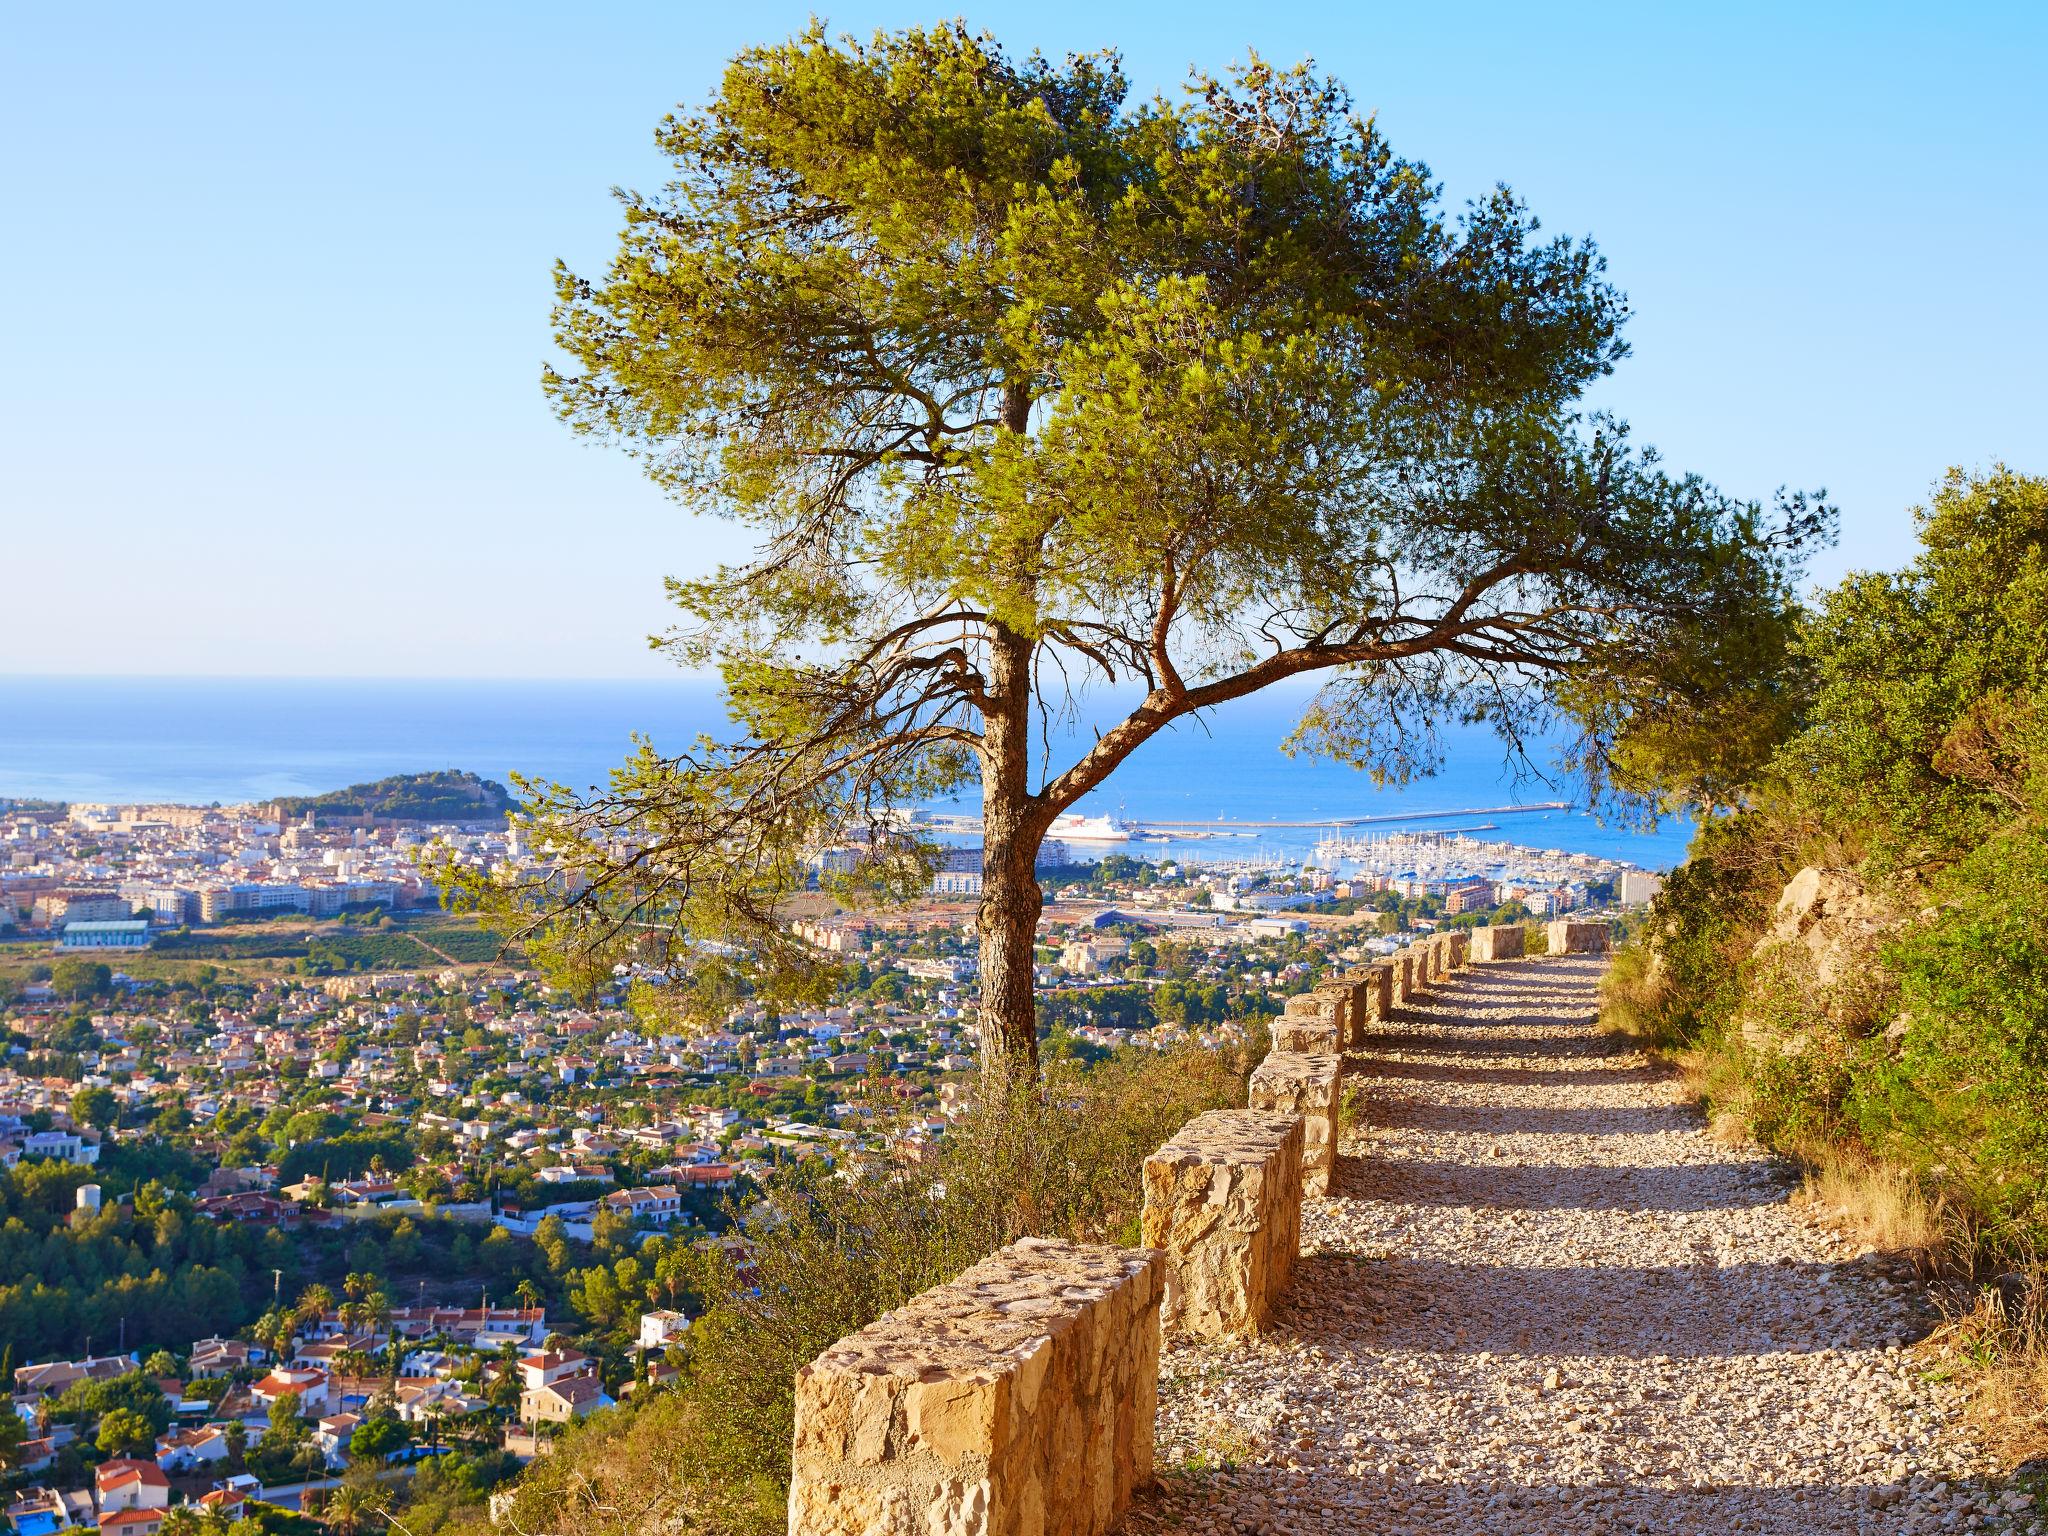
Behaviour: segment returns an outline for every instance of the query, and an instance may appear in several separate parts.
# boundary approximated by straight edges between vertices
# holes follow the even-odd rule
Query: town
[[[178,1520],[281,1522],[315,1507],[334,1525],[365,1478],[406,1479],[415,1505],[473,1503],[575,1421],[672,1376],[706,1292],[706,1264],[747,1262],[743,1214],[776,1179],[804,1166],[852,1180],[923,1161],[974,1099],[976,848],[942,852],[926,902],[856,914],[818,893],[790,924],[836,972],[835,996],[803,1009],[742,997],[722,1016],[683,1024],[648,1003],[664,977],[629,965],[590,995],[570,995],[473,922],[442,912],[418,855],[427,848],[491,870],[541,864],[502,815],[420,820],[357,796],[342,807],[0,806],[0,997],[9,1044],[0,1075],[0,1140],[8,1220],[0,1238],[0,1322],[16,1412],[0,1423],[17,1533],[84,1527],[144,1536]],[[1047,1053],[1087,1061],[1125,1049],[1227,1048],[1327,971],[1380,955],[1431,929],[1649,899],[1656,877],[1603,861],[1424,832],[1393,834],[1351,851],[1360,868],[1213,866],[1048,849],[1037,978]],[[823,848],[813,860],[822,876],[849,855]]]

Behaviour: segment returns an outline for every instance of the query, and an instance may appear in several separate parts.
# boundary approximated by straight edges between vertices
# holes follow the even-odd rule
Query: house
[[[246,1191],[204,1197],[194,1202],[196,1212],[218,1222],[234,1222],[259,1226],[275,1226],[289,1224],[295,1213],[295,1207],[290,1202],[262,1192]]]
[[[317,1417],[327,1412],[332,1405],[329,1377],[325,1370],[309,1367],[278,1367],[251,1386],[250,1391],[265,1413],[281,1399],[293,1393],[298,1394],[300,1414],[305,1417]]]
[[[259,1479],[250,1473],[240,1473],[219,1481],[196,1501],[202,1512],[216,1514],[224,1521],[232,1522],[250,1513],[248,1501],[262,1498],[263,1487]]]
[[[214,1337],[194,1342],[189,1351],[190,1372],[194,1378],[222,1376],[267,1362],[268,1354],[262,1347],[239,1340]]]
[[[90,1494],[84,1490],[62,1491],[40,1486],[32,1486],[22,1490],[6,1511],[7,1522],[18,1536],[35,1536],[39,1533],[75,1527],[88,1527],[97,1523]]]
[[[561,1378],[544,1386],[521,1393],[520,1420],[530,1426],[546,1422],[565,1423],[603,1408],[614,1406],[614,1399],[605,1392],[599,1379],[594,1374]]]
[[[681,1194],[674,1185],[658,1185],[650,1187],[638,1187],[619,1190],[605,1196],[602,1202],[607,1209],[634,1219],[645,1218],[658,1221],[669,1219],[681,1212]]]
[[[395,1393],[397,1418],[408,1424],[421,1424],[437,1418],[457,1417],[486,1406],[483,1400],[466,1393],[462,1383],[447,1379],[401,1382]]]
[[[49,1470],[55,1463],[57,1452],[65,1441],[60,1441],[54,1432],[50,1435],[24,1440],[19,1448],[15,1470],[21,1473],[31,1475]]]
[[[639,1319],[638,1347],[643,1350],[659,1351],[665,1349],[670,1342],[688,1330],[691,1319],[683,1312],[663,1309],[642,1313]]]
[[[416,1306],[395,1308],[391,1313],[389,1325],[393,1335],[411,1339],[423,1339],[443,1334],[462,1344],[480,1348],[497,1348],[507,1341],[536,1347],[547,1337],[548,1325],[544,1307],[499,1307],[469,1308]],[[318,1325],[324,1330],[339,1326],[336,1314],[330,1314]]]
[[[604,1392],[591,1357],[572,1349],[531,1353],[518,1361],[522,1385],[520,1416],[523,1423],[565,1422],[614,1403]]]
[[[100,1515],[99,1526],[101,1536],[156,1536],[166,1522],[169,1512],[167,1508],[140,1508],[114,1511]]]
[[[158,1437],[156,1444],[156,1464],[167,1473],[184,1473],[223,1462],[227,1457],[228,1449],[224,1432],[216,1426],[208,1425],[194,1428],[175,1430]]]
[[[55,1130],[30,1133],[20,1144],[20,1157],[24,1159],[49,1160],[82,1165],[98,1164],[100,1145],[96,1134],[85,1135]]]
[[[535,1390],[565,1378],[592,1373],[597,1369],[590,1357],[572,1348],[564,1348],[560,1350],[533,1352],[517,1361],[523,1390]]]
[[[345,1412],[331,1415],[319,1419],[312,1435],[313,1442],[319,1447],[331,1467],[338,1467],[346,1463],[346,1455],[353,1432],[363,1422],[360,1415]]]
[[[120,1377],[136,1367],[136,1359],[132,1354],[107,1357],[90,1357],[77,1361],[59,1361],[21,1367],[15,1369],[13,1396],[17,1401],[26,1400],[31,1403],[47,1397],[56,1397],[81,1380],[108,1381]]]
[[[103,1525],[109,1512],[132,1510],[161,1510],[169,1506],[171,1485],[164,1471],[156,1462],[130,1458],[117,1458],[101,1463],[95,1470],[95,1503]]]

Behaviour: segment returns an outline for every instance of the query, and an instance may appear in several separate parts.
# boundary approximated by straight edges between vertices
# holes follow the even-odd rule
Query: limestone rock
[[[1368,1017],[1374,1020],[1384,1021],[1391,1018],[1393,1010],[1393,989],[1396,966],[1390,961],[1378,961],[1366,968],[1368,979]]]
[[[1759,955],[1774,945],[1795,947],[1804,953],[1815,986],[1824,992],[1867,964],[1871,953],[1895,925],[1895,919],[1852,873],[1809,866],[1800,870],[1786,886],[1774,913],[1773,925],[1755,947]]]

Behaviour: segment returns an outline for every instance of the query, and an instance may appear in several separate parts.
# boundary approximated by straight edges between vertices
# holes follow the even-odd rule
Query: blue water
[[[639,730],[668,752],[725,726],[714,685],[697,679],[620,682],[278,679],[85,679],[0,677],[0,795],[75,801],[225,803],[317,792],[395,773],[457,767],[502,780],[514,769],[577,786],[600,783]],[[1232,705],[1143,745],[1079,810],[1140,820],[1286,820],[1408,813],[1570,799],[1559,784],[1514,777],[1498,742],[1483,731],[1450,732],[1443,772],[1402,789],[1380,789],[1351,768],[1278,750],[1306,695],[1276,690]],[[1574,811],[1416,822],[1445,829],[1494,823],[1487,837],[1603,855],[1662,869],[1681,859],[1690,828],[1675,823],[1649,834],[1627,832]],[[1198,843],[1137,846],[1154,857],[1170,852],[1218,857],[1302,851],[1320,834],[1293,829]],[[1053,738],[1055,767],[1077,755],[1093,737],[1086,727]]]

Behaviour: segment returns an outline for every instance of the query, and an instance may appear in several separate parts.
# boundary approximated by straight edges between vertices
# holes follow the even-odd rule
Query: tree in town
[[[138,1455],[152,1447],[155,1440],[156,1430],[150,1419],[138,1411],[127,1408],[116,1408],[101,1416],[95,1440],[98,1449],[109,1456],[116,1457]]]
[[[79,958],[67,958],[56,963],[49,978],[51,986],[60,997],[76,1000],[102,995],[111,988],[112,970],[107,964]]]
[[[376,1483],[349,1479],[329,1495],[320,1511],[321,1521],[338,1536],[358,1536],[381,1525],[385,1502]]]
[[[392,1453],[403,1447],[409,1434],[401,1421],[391,1417],[374,1417],[364,1421],[353,1430],[349,1442],[349,1455],[355,1459],[382,1462]]]
[[[119,1118],[119,1103],[112,1090],[104,1086],[88,1086],[73,1093],[69,1102],[69,1110],[74,1123],[82,1126],[87,1125],[106,1130]]]
[[[1042,903],[1034,859],[1057,820],[1155,735],[1290,679],[1320,682],[1291,741],[1397,782],[1435,767],[1447,723],[1485,722],[1516,750],[1578,695],[1588,772],[1661,714],[1643,684],[1683,671],[1705,638],[1768,637],[1788,606],[1800,548],[1827,528],[1826,508],[1796,496],[1769,512],[1672,473],[1581,398],[1623,355],[1624,304],[1590,243],[1549,236],[1506,189],[1449,215],[1425,166],[1400,157],[1331,79],[1258,61],[1168,98],[1132,103],[1115,54],[1019,60],[959,25],[836,41],[818,27],[735,59],[710,105],[667,118],[657,137],[675,172],[660,194],[625,196],[620,251],[602,278],[559,270],[556,333],[567,364],[543,377],[558,414],[577,431],[625,447],[685,508],[738,522],[754,539],[752,556],[668,586],[683,618],[659,645],[723,679],[732,732],[668,755],[646,741],[601,789],[523,782],[533,845],[551,850],[545,877],[508,885],[448,866],[469,899],[593,985],[622,957],[651,958],[706,986],[742,956],[764,989],[800,991],[819,965],[781,916],[820,846],[854,846],[856,870],[827,880],[846,895],[885,900],[923,887],[930,851],[899,834],[902,805],[973,786],[981,803],[980,1020],[985,1072],[1005,1083],[1037,1059],[1031,940]]]

